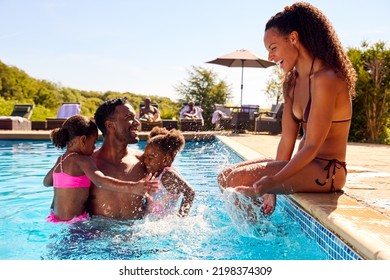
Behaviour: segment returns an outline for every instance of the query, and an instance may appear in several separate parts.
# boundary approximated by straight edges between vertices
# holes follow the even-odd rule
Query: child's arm
[[[78,164],[81,169],[94,184],[98,187],[109,190],[114,191],[131,193],[143,196],[146,192],[151,193],[156,192],[159,187],[158,181],[150,174],[146,178],[141,180],[137,182],[120,180],[109,176],[105,176],[97,167],[95,163],[91,157],[79,155],[77,161]]]
[[[53,172],[54,166],[45,176],[43,180],[43,185],[47,187],[52,186],[53,186]]]
[[[48,172],[45,176],[43,180],[43,185],[47,187],[52,186],[53,186],[53,177],[54,167],[58,165],[59,160],[58,158],[55,164]]]
[[[178,212],[178,216],[183,217],[188,216],[189,213],[192,207],[195,196],[195,192],[193,188],[178,172],[172,171],[166,171],[161,179],[164,186],[169,192],[177,194],[183,193],[183,198]]]

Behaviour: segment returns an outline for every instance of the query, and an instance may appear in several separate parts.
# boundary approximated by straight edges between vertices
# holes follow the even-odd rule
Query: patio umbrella
[[[265,68],[275,65],[275,63],[260,57],[254,53],[244,49],[242,49],[222,56],[210,61],[206,62],[207,63],[217,64],[226,66],[231,67],[242,67],[241,82],[241,93],[240,106],[242,106],[243,86],[243,75],[244,67]]]

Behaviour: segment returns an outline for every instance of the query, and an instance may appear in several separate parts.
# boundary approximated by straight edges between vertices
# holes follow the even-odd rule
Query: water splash
[[[147,217],[142,221],[140,221],[134,225],[133,230],[133,236],[141,238],[147,237],[162,236],[176,236],[178,235],[185,236],[197,234],[201,234],[206,235],[211,233],[212,229],[208,223],[205,217],[208,210],[208,207],[204,205],[199,205],[197,209],[196,215],[185,217],[183,218],[176,215],[168,215],[162,218],[158,219],[152,217]]]
[[[228,188],[223,191],[223,196],[225,200],[225,206],[227,213],[236,229],[240,234],[247,237],[258,238],[263,238],[267,235],[272,234],[274,228],[272,224],[268,218],[264,215],[262,209],[263,203],[261,199],[254,199],[244,195],[236,191],[232,188]]]

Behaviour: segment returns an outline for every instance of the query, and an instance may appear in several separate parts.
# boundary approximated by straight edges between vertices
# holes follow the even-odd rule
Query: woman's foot
[[[262,196],[263,202],[263,211],[265,215],[271,215],[274,211],[276,204],[276,195],[274,194],[265,194]]]

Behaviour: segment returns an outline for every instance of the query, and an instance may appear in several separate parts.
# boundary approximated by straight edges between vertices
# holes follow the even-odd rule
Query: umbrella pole
[[[241,94],[240,105],[242,111],[242,106],[243,90],[243,78],[244,64],[244,60],[242,60],[242,70],[241,85]]]

